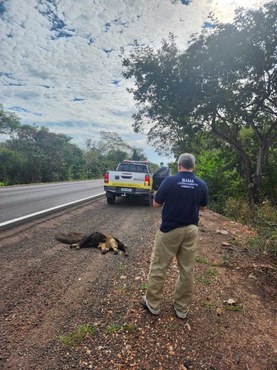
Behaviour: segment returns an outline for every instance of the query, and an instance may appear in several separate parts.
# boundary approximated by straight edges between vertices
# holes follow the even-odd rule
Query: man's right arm
[[[161,204],[157,202],[154,200],[153,201],[153,207],[156,208],[162,207],[163,204]]]

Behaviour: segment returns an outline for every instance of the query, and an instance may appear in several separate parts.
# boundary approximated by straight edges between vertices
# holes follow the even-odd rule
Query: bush
[[[269,255],[277,258],[277,213],[276,208],[271,205],[267,200],[262,205],[251,208],[246,200],[237,198],[229,198],[226,202],[224,210],[224,215],[235,220],[255,229],[257,232],[257,236],[249,240],[248,247],[250,253],[258,256],[265,255]]]

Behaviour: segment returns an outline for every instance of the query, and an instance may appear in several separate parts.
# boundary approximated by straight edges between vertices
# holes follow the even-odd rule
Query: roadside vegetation
[[[137,105],[137,112],[134,116],[134,132],[146,132],[150,143],[161,153],[170,152],[176,158],[183,152],[193,152],[197,158],[196,174],[207,182],[210,194],[210,209],[256,229],[256,235],[248,243],[249,251],[258,256],[277,256],[276,236],[277,216],[276,210],[277,198],[276,188],[277,180],[277,152],[276,148],[277,128],[276,120],[277,112],[276,30],[277,4],[273,0],[257,10],[237,9],[233,23],[224,24],[211,17],[210,26],[192,37],[187,47],[180,50],[173,34],[163,41],[160,49],[156,50],[149,46],[142,46],[137,43],[132,53],[127,55],[122,49],[123,77],[134,80],[134,88],[129,89]],[[0,132],[8,139],[0,144],[0,185],[102,178],[107,169],[114,169],[118,162],[127,158],[135,160],[146,159],[142,150],[129,146],[114,132],[101,132],[99,141],[88,140],[84,151],[71,142],[71,138],[65,135],[52,133],[47,128],[20,124],[19,118],[14,114],[7,112],[0,105]],[[170,163],[171,173],[176,172],[176,163]],[[151,170],[155,171],[158,166],[150,163]]]
[[[169,148],[176,158],[183,152],[192,152],[196,154],[197,162],[196,173],[208,183],[210,194],[210,208],[233,219],[244,223],[256,229],[257,233],[250,243],[251,252],[260,255],[277,255],[276,236],[276,193],[277,175],[276,166],[277,152],[276,148],[277,128],[277,80],[276,27],[277,5],[274,0],[255,10],[237,9],[233,23],[221,23],[211,15],[209,26],[198,35],[193,35],[186,46],[172,34],[164,41],[159,49],[137,43],[135,49],[129,54],[122,49],[122,61],[124,78],[135,80],[134,88],[129,89],[137,105],[137,112],[134,116],[134,131],[146,133],[150,142],[160,151],[164,153],[164,148]],[[177,170],[174,164],[172,171]]]
[[[0,186],[9,185],[48,182],[78,180],[101,178],[103,177],[107,169],[114,169],[117,164],[124,159],[145,160],[146,158],[142,150],[138,148],[134,148],[127,144],[123,140],[117,133],[113,132],[101,131],[99,140],[95,141],[88,139],[86,143],[86,149],[81,149],[75,144],[71,142],[71,138],[63,134],[57,134],[50,131],[45,127],[39,127],[35,125],[25,125],[21,124],[19,118],[15,115],[4,110],[3,106],[0,105],[0,134],[5,135],[6,140],[0,144]],[[150,162],[150,166],[154,171],[158,166]]]

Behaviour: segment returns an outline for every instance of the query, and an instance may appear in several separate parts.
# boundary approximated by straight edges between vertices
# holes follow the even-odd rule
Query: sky
[[[127,53],[133,50],[135,38],[142,45],[150,45],[156,48],[160,48],[162,39],[166,39],[171,32],[177,36],[177,42],[180,49],[185,49],[192,34],[210,26],[208,15],[212,12],[222,22],[232,21],[235,8],[242,6],[246,8],[260,6],[267,1],[248,0],[77,0],[0,0],[0,102],[7,111],[16,113],[22,124],[28,124],[47,127],[50,131],[71,136],[73,142],[83,149],[87,139],[98,141],[100,131],[116,132],[125,142],[134,147],[142,148],[149,161],[157,163],[167,163],[174,158],[167,156],[158,156],[153,147],[147,143],[146,135],[134,133],[132,126],[132,115],[137,111],[132,96],[125,88],[132,86],[133,82],[122,77],[122,67],[119,48],[123,47]]]

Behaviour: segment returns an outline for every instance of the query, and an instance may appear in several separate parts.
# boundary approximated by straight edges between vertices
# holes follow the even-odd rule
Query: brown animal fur
[[[121,242],[116,238],[109,234],[105,234],[100,232],[94,232],[90,234],[84,234],[77,232],[70,232],[66,233],[59,233],[55,235],[55,239],[63,243],[70,245],[70,248],[75,248],[77,249],[91,247],[95,248],[99,248],[103,254],[104,254],[111,250],[117,255],[119,250],[123,251],[125,256],[129,256],[128,255],[127,247]]]

